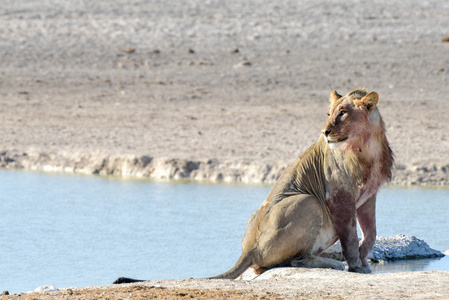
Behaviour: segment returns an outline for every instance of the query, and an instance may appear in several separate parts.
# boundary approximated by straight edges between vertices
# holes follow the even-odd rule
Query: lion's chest
[[[365,183],[361,186],[359,196],[356,200],[356,208],[358,208],[364,204],[368,199],[377,193],[380,187],[385,179],[383,173],[382,175],[380,164],[376,162],[371,169],[368,178]]]
[[[351,198],[355,203],[357,209],[364,204],[368,199],[377,193],[382,183],[386,180],[386,176],[382,171],[381,162],[378,160],[370,163],[370,168],[364,169],[365,172],[361,178],[367,178],[362,182],[358,181],[354,175],[349,172],[345,172],[344,170],[356,170],[356,168],[351,169],[343,165],[339,165],[336,163],[332,164],[328,164],[328,168],[326,172],[326,177],[327,181],[326,186],[326,200],[328,204],[340,197],[335,196],[341,191],[347,191],[346,195]]]

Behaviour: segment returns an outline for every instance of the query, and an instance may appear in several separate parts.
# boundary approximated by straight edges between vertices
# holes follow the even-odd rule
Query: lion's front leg
[[[357,209],[357,217],[363,236],[362,242],[359,249],[362,266],[364,268],[368,271],[371,272],[367,258],[369,253],[374,245],[376,238],[376,224],[375,211],[376,195],[372,195],[363,205]]]
[[[366,269],[362,267],[359,254],[359,243],[357,233],[356,207],[355,200],[349,192],[339,189],[329,201],[329,205],[331,210],[332,218],[336,232],[341,244],[343,256],[348,264],[350,272],[367,273]]]

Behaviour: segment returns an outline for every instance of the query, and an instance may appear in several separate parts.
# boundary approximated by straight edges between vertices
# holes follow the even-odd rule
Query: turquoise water
[[[232,266],[240,255],[240,243],[250,216],[260,205],[272,186],[159,182],[97,177],[0,170],[1,201],[0,236],[0,291],[7,290],[12,293],[25,292],[46,284],[54,284],[57,288],[111,284],[119,275],[151,280],[162,279],[213,276],[225,271]],[[387,188],[382,190],[378,198],[378,235],[389,236],[398,234],[413,235],[424,240],[432,247],[441,251],[449,250],[449,222],[447,217],[449,210],[449,189],[409,189]],[[446,257],[439,260],[422,260],[379,265],[375,272],[410,270],[449,269],[449,263]]]

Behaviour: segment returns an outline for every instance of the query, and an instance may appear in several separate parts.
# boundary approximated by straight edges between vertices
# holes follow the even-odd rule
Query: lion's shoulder
[[[291,195],[300,194],[307,194],[312,195],[324,203],[325,199],[325,195],[324,170],[323,171],[325,153],[324,152],[324,140],[321,138],[308,149],[288,167],[278,180],[270,193],[267,197],[266,201],[275,203],[281,201],[282,199]]]

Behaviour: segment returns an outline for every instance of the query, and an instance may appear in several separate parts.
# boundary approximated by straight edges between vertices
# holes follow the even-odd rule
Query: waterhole
[[[0,173],[1,190],[0,247],[0,290],[7,290],[11,293],[25,292],[49,283],[59,288],[111,284],[117,277],[124,276],[152,280],[211,276],[226,271],[236,262],[241,252],[240,245],[249,217],[261,204],[272,187],[267,185],[217,184],[143,181],[100,177],[3,170]],[[377,209],[378,236],[390,236],[398,234],[414,235],[428,243],[432,248],[442,251],[449,249],[449,189],[405,188],[385,187],[378,196]],[[404,261],[373,266],[374,272],[384,272],[426,270],[449,270],[449,261],[447,257],[440,259]]]

